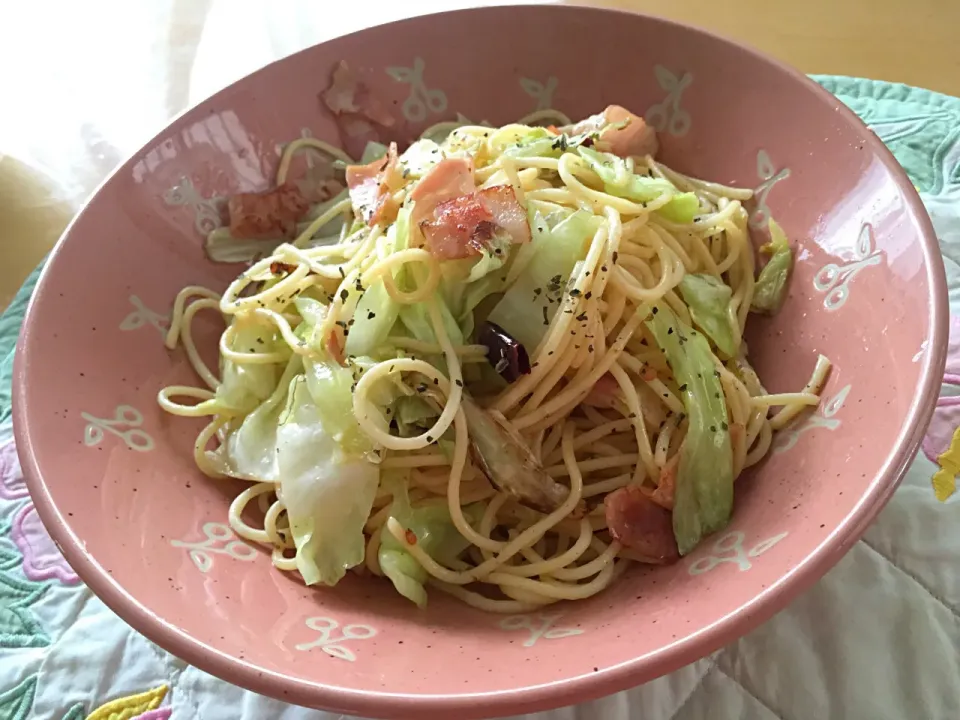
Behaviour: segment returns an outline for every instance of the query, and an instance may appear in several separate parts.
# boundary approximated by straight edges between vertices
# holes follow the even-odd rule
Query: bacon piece
[[[618,383],[610,373],[606,373],[598,379],[582,402],[593,407],[604,409],[614,409],[615,401],[618,399],[620,389]]]
[[[658,142],[655,131],[640,117],[618,105],[610,105],[602,113],[594,115],[563,129],[572,134],[579,134],[599,132],[599,139],[595,145],[597,150],[612,153],[621,157],[650,155],[655,156],[658,150]],[[626,127],[614,128],[608,126],[627,121]]]
[[[672,528],[672,514],[648,497],[640,487],[631,485],[617,490],[606,496],[604,501],[606,522],[611,535],[625,547],[633,551],[633,555],[643,558],[647,562],[655,564],[666,564],[679,560],[679,552]]]
[[[442,260],[467,258],[481,254],[484,240],[488,240],[492,232],[492,214],[479,200],[475,193],[458,197],[442,202],[435,207],[432,220],[424,220],[420,226],[426,240],[429,253]]]
[[[620,128],[613,128],[609,127],[601,133],[598,149],[605,150],[621,157],[650,155],[655,156],[659,148],[656,134],[653,128],[647,125],[643,119],[618,105],[611,105],[605,109],[604,116],[609,124],[619,123],[627,121],[627,126]]]
[[[527,213],[517,199],[514,188],[509,185],[500,185],[483,189],[478,192],[482,202],[493,216],[493,222],[496,226],[510,235],[513,244],[522,244],[531,241],[531,233]]]
[[[295,235],[297,224],[309,209],[309,204],[296,187],[290,184],[286,184],[261,193],[242,193],[232,196],[228,200],[229,227],[233,237],[240,239],[268,239],[289,238]]]
[[[528,242],[531,236],[526,213],[519,203],[512,186],[496,186],[477,192],[459,196],[441,202],[434,207],[431,217],[420,222],[419,226],[425,237],[429,251],[439,259],[460,259],[475,256],[493,248],[492,241],[495,236],[508,235],[511,242],[517,244]]]
[[[398,156],[396,143],[391,143],[386,157],[378,159],[366,165],[351,165],[346,168],[346,175],[351,201],[366,222],[371,225],[383,222],[389,222],[395,219],[398,208],[392,199],[392,191],[399,187]]]
[[[473,165],[471,160],[464,158],[445,158],[432,168],[427,175],[423,177],[413,190],[409,198],[416,203],[415,215],[426,218],[439,203],[464,195],[473,193],[476,189],[473,177]]]

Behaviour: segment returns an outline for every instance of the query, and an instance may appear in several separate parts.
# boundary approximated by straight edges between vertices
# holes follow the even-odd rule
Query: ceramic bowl
[[[468,718],[543,710],[624,689],[678,668],[735,639],[781,608],[838,562],[889,498],[918,447],[939,387],[948,332],[944,272],[931,224],[912,185],[880,141],[837,100],[802,75],[744,47],[677,23],[599,9],[541,6],[479,9],[427,16],[370,29],[317,46],[257,71],[178,118],[116,171],[79,214],[49,259],[26,317],[14,369],[16,438],[29,486],[42,520],[82,579],[121,617],[156,643],[196,666],[244,687],[294,703],[361,715],[396,718]],[[208,263],[202,249],[203,234],[220,223],[218,197],[271,186],[281,145],[306,134],[340,143],[335,124],[317,98],[340,59],[347,60],[398,118],[392,136],[408,140],[429,124],[458,116],[499,125],[546,106],[579,118],[615,102],[642,112],[660,133],[663,160],[680,171],[757,190],[749,207],[751,226],[762,228],[772,213],[798,245],[797,262],[788,300],[778,316],[752,319],[748,338],[754,364],[772,391],[802,387],[819,352],[835,363],[820,408],[779,435],[770,458],[739,480],[732,524],[673,567],[632,570],[609,590],[585,602],[557,605],[537,614],[504,617],[478,612],[437,593],[422,612],[378,580],[350,578],[334,589],[306,587],[296,577],[273,570],[267,552],[238,540],[224,523],[236,487],[200,476],[190,455],[197,425],[160,412],[155,395],[162,386],[194,380],[182,351],[168,352],[161,342],[174,296],[187,283],[223,289],[239,268]],[[212,351],[221,326],[209,318],[198,320],[197,342]]]

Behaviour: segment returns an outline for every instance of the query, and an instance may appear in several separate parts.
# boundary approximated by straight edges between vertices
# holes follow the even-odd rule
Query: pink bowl
[[[40,516],[76,572],[119,615],[158,644],[202,669],[242,686],[295,703],[362,715],[398,718],[467,718],[542,710],[625,689],[694,661],[753,628],[824,574],[850,548],[891,495],[920,442],[939,388],[948,333],[944,272],[933,229],[915,191],[887,149],[837,100],[801,75],[757,53],[711,35],[663,20],[596,9],[541,6],[471,10],[416,18],[339,38],[266,67],[184,114],[114,173],[75,220],[50,258],[28,311],[15,366],[15,424],[23,467]],[[455,114],[499,124],[550,105],[578,118],[614,102],[642,111],[660,131],[665,161],[681,171],[758,190],[751,217],[759,227],[772,212],[799,246],[798,261],[787,305],[774,319],[751,321],[751,354],[768,387],[775,391],[801,387],[820,352],[835,363],[820,409],[780,435],[774,454],[740,482],[732,525],[675,566],[646,571],[638,568],[595,599],[507,619],[482,613],[435,593],[424,613],[377,581],[352,578],[333,589],[310,588],[273,569],[265,552],[237,540],[225,525],[227,505],[237,488],[200,477],[190,457],[196,426],[160,412],[154,397],[161,386],[193,379],[182,352],[166,352],[160,339],[174,295],[187,283],[223,288],[238,269],[206,262],[200,235],[218,221],[214,197],[267,188],[277,165],[277,146],[307,133],[339,143],[335,125],[316,98],[340,59],[346,59],[402,119],[395,132],[400,140]],[[212,350],[219,328],[209,321],[197,341]]]

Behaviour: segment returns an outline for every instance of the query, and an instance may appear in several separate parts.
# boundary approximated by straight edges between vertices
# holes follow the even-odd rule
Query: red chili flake
[[[409,545],[417,545],[417,536],[415,532],[408,528],[405,532],[405,539]]]
[[[292,273],[296,269],[295,265],[279,261],[273,261],[270,266],[270,272],[275,275],[286,274]]]

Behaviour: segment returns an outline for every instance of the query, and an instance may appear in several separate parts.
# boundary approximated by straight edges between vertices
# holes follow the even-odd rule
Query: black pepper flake
[[[554,351],[549,351],[548,354],[548,356],[552,356],[554,353]]]
[[[711,425],[710,427],[710,431],[712,432],[716,432],[717,430],[716,426],[715,425]]]
[[[721,424],[721,428],[725,431],[729,430],[728,429],[728,425],[726,421],[722,421]]]
[[[543,325],[547,326],[548,324],[549,326],[549,320],[548,316],[547,307],[543,305],[542,309],[543,321]]]
[[[434,441],[432,436],[428,435],[426,436],[426,440],[428,443],[432,443]]]
[[[569,293],[571,297],[577,297],[581,295],[581,291],[579,289],[575,288],[574,288]]]
[[[345,278],[345,272],[342,266],[338,266],[338,269],[341,276],[341,278]]]
[[[457,386],[462,388],[463,387],[463,383],[462,380],[456,378],[455,383]]]
[[[349,296],[349,292],[345,287],[340,293],[340,298],[342,302],[346,302]]]
[[[535,297],[539,297],[541,295],[542,291],[542,289],[540,288],[535,288],[533,292]]]
[[[264,340],[262,338],[258,337],[257,336],[256,341],[257,343],[262,345],[264,344]]]
[[[685,392],[687,389],[687,384],[683,384],[679,386],[679,391],[681,392]]]
[[[348,328],[347,327],[346,321],[338,320],[334,323],[344,329]]]
[[[584,295],[584,299],[587,300],[588,300],[592,297],[592,293],[593,292],[589,291]]]
[[[416,389],[418,393],[422,393],[426,391],[428,389],[427,388],[426,384],[422,383],[420,383],[417,387]]]
[[[669,335],[672,335],[674,331],[673,327],[669,327],[667,331],[668,336]]]
[[[652,309],[652,314],[655,315],[659,312],[657,311],[659,311],[657,306],[654,306]]]
[[[612,255],[612,261],[615,265],[618,261],[619,256],[618,252],[614,251]]]
[[[440,384],[439,383],[439,380],[436,378],[433,379],[433,384],[436,385]]]
[[[721,396],[722,395],[718,392],[716,393],[715,394],[715,398],[719,399]]]
[[[376,315],[375,312],[371,311],[369,311],[367,316],[368,320],[375,318]]]
[[[588,318],[588,316],[586,312],[580,312],[582,313],[575,318],[575,319],[580,322],[585,322]]]
[[[601,266],[601,271],[604,272],[608,272],[608,269],[606,265],[605,264]]]
[[[592,344],[588,346],[588,351],[591,353],[595,352],[594,351],[594,347]]]

